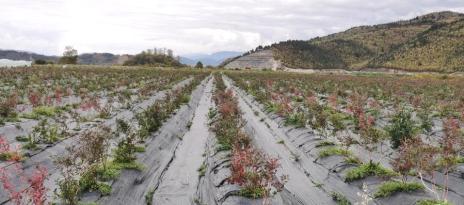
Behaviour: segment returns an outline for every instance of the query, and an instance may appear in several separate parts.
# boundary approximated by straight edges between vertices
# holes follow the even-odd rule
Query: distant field
[[[5,59],[0,59],[0,68],[11,67],[16,67],[27,66],[31,66],[32,61],[16,61]]]

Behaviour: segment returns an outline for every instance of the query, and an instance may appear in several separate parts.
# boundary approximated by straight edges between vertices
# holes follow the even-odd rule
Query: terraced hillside
[[[291,40],[274,44],[266,48],[273,51],[274,59],[282,63],[282,67],[309,69],[336,69],[359,70],[365,68],[391,68],[414,71],[443,71],[447,72],[464,71],[461,44],[464,40],[464,32],[462,28],[463,14],[451,12],[439,12],[420,16],[410,20],[370,26],[363,26],[352,28],[346,31],[312,39],[307,41],[299,40]]]
[[[281,63],[280,62],[275,60],[273,56],[273,54],[271,50],[262,50],[264,51],[255,52],[245,56],[236,59],[231,62],[227,64],[223,67],[227,69],[242,68],[265,68],[275,70],[280,67],[281,67]]]

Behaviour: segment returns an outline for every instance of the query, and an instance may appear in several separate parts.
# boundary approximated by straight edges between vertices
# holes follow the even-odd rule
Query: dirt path
[[[112,185],[112,192],[110,196],[104,197],[97,201],[98,204],[104,204],[119,205],[132,204],[136,205],[141,204],[147,204],[147,201],[151,201],[155,190],[161,183],[160,179],[173,161],[175,152],[180,144],[183,135],[188,132],[188,125],[191,121],[202,97],[207,83],[204,80],[192,93],[190,102],[179,109],[176,114],[163,124],[163,125],[146,143],[145,152],[139,155],[137,161],[145,166],[144,171],[130,170],[123,170],[120,176]]]
[[[190,130],[183,137],[183,139],[177,149],[173,160],[161,179],[161,183],[156,190],[153,199],[153,204],[160,205],[191,204],[195,204],[195,195],[199,181],[199,169],[204,160],[205,147],[207,139],[210,134],[208,126],[208,120],[207,116],[209,109],[212,105],[212,78],[207,85],[198,107],[195,112],[195,113]]]

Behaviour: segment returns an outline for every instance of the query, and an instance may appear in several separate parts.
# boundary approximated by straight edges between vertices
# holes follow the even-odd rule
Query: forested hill
[[[447,72],[464,71],[464,14],[447,11],[432,13],[409,20],[377,25],[355,27],[348,30],[323,37],[318,37],[307,41],[299,40],[280,42],[264,48],[264,49],[272,49],[275,60],[280,60],[283,66],[291,68],[316,69],[338,69],[359,70],[365,68],[393,68],[412,71],[443,71]]]

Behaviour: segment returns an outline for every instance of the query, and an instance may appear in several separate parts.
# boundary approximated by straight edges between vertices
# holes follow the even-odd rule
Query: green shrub
[[[118,143],[118,145],[115,151],[115,162],[122,163],[129,163],[135,161],[136,157],[135,156],[136,149],[137,149],[132,136],[129,136]]]
[[[368,162],[370,163],[363,164],[360,166],[349,171],[348,172],[346,176],[345,181],[349,182],[361,179],[363,179],[370,176],[389,177],[397,176],[398,174],[395,172],[389,169],[387,169],[383,167],[378,163]]]
[[[432,118],[430,114],[430,111],[424,110],[422,112],[422,110],[417,113],[418,118],[421,119],[420,128],[426,132],[428,132],[427,133],[432,131],[433,123]]]
[[[180,98],[180,102],[183,104],[188,103],[190,100],[190,96],[186,94],[182,95]]]
[[[125,134],[128,134],[130,130],[130,126],[125,120],[121,119],[116,119],[117,129],[118,132],[121,132]]]
[[[118,177],[119,177],[121,170],[120,165],[119,167],[117,163],[108,163],[104,169],[104,167],[100,167],[97,169],[97,173],[99,177],[100,180],[105,181],[109,181],[117,178]]]
[[[71,205],[78,204],[79,199],[78,198],[79,192],[80,194],[80,189],[79,180],[69,179],[71,180],[61,180],[58,185],[59,185],[60,190],[58,194],[59,197],[63,200],[64,204],[69,204]]]
[[[346,127],[345,123],[343,122],[349,117],[344,114],[340,113],[336,112],[338,113],[330,114],[329,116],[329,120],[332,124],[333,128],[333,133],[335,134],[336,132],[344,130]]]
[[[79,183],[80,191],[84,192],[87,191],[98,191],[103,195],[107,195],[111,194],[111,186],[107,184],[97,181],[98,175],[99,175],[98,168],[94,167],[90,167],[81,177],[78,183]]]
[[[379,198],[386,197],[393,195],[394,193],[401,192],[411,192],[424,189],[424,185],[415,182],[407,183],[395,181],[390,181],[382,183],[378,190],[374,195],[375,198]]]
[[[414,122],[412,119],[410,111],[402,110],[400,111],[394,115],[391,121],[391,126],[388,127],[387,130],[391,138],[392,146],[392,148],[396,149],[397,148],[401,145],[401,142],[407,139],[411,139],[414,135],[414,126],[415,128]]]

